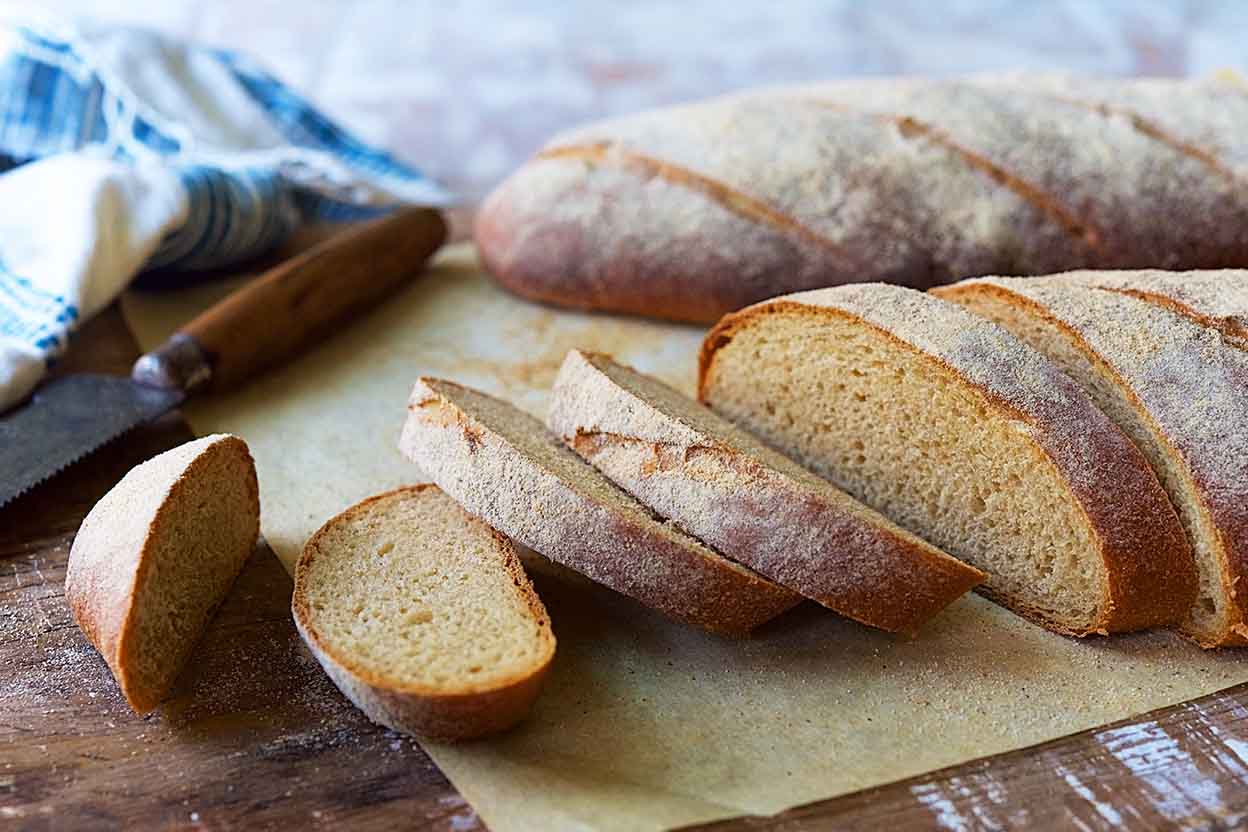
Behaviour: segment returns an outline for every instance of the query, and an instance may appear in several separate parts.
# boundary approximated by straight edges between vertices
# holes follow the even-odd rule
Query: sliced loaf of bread
[[[422,377],[413,389],[400,442],[401,451],[468,511],[528,547],[670,617],[718,633],[741,635],[799,603],[801,596],[724,557],[653,515],[560,443],[537,419],[502,401],[450,382]]]
[[[139,714],[151,711],[166,697],[208,623],[255,547],[259,532],[258,487],[253,459],[244,441],[231,435],[212,435],[186,443],[136,466],[94,506],[83,522],[72,545],[65,582],[66,596],[77,624],[107,662],[130,706]]]
[[[292,613],[301,637],[338,688],[372,720],[387,727],[423,738],[441,741],[467,740],[506,730],[527,715],[554,656],[556,642],[546,610],[534,590],[510,541],[465,511],[434,485],[415,485],[368,498],[328,521],[308,542],[296,566]]]
[[[1248,643],[1248,591],[1235,591],[1248,577],[1248,352],[1231,345],[1218,333],[1168,309],[1126,294],[1076,284],[1059,278],[989,278],[966,281],[938,290],[938,294],[998,323],[1041,352],[1084,387],[1094,402],[1122,428],[1149,460],[1177,510],[1193,548],[1200,579],[1198,598],[1180,627],[1205,647]]]
[[[954,304],[917,291],[883,284],[865,284],[796,294],[767,301],[725,317],[705,338],[698,387],[702,401],[911,531],[989,574],[981,592],[1028,618],[1060,632],[1079,635],[1123,631],[1174,623],[1185,616],[1196,594],[1195,567],[1179,520],[1146,460],[1119,428],[1092,404],[1085,392],[1046,358],[998,326]]]
[[[1076,271],[1051,276],[1055,279],[1121,292],[1169,309],[1219,331],[1238,346],[1248,349],[1248,270],[1235,269],[1184,271],[1144,270]]]
[[[690,398],[605,356],[573,350],[567,354],[555,383],[547,424],[577,453],[658,514],[729,557],[849,618],[886,630],[914,633],[923,623],[983,579],[983,573],[960,562],[903,529]]]

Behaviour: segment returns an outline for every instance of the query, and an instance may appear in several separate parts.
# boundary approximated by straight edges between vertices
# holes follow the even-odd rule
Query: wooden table
[[[288,613],[289,577],[266,546],[259,546],[169,701],[158,714],[138,719],[126,708],[104,664],[75,627],[63,598],[64,570],[73,535],[86,512],[131,466],[192,436],[177,414],[131,433],[0,510],[0,828],[37,829],[139,827],[279,828],[347,824],[353,829],[409,828],[463,832],[485,826],[415,742],[369,724],[331,685],[300,642]],[[1050,743],[794,809],[772,818],[742,818],[701,827],[718,830],[792,830],[822,828],[898,828],[1106,827],[1121,823],[1137,827],[1234,828],[1248,815],[1248,685]],[[85,327],[58,370],[124,373],[138,351],[115,306]]]

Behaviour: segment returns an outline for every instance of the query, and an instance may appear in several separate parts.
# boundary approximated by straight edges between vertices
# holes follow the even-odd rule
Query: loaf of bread
[[[253,550],[259,535],[259,499],[254,463],[245,443],[233,435],[213,435],[186,443],[136,466],[94,506],[83,522],[72,544],[65,582],[65,594],[77,624],[107,662],[130,706],[139,714],[151,711],[166,697],[208,623]]]
[[[726,317],[705,338],[698,390],[704,402],[903,526],[989,574],[981,591],[1013,610],[1056,631],[1078,635],[1116,632],[1174,623],[1185,618],[1196,596],[1196,570],[1181,524],[1149,464],[1122,431],[1092,403],[1082,389],[1042,355],[999,326],[952,303],[904,287],[870,284],[821,290],[774,299]]]
[[[1176,272],[1157,270],[1076,271],[1052,276],[1062,280],[1124,293],[1163,307],[1205,326],[1216,329],[1237,346],[1248,350],[1248,270],[1223,269]]]
[[[583,126],[556,137],[485,200],[474,232],[485,266],[503,285],[524,296],[554,304],[694,321],[714,321],[720,314],[781,293],[853,282],[886,281],[921,288],[982,274],[1040,274],[1075,268],[1211,268],[1248,265],[1248,92],[1227,77],[1198,80],[1094,80],[1060,76],[1018,76],[956,80],[858,80],[752,91]]]
[[[422,377],[413,388],[399,449],[468,511],[520,543],[674,619],[721,634],[742,635],[799,603],[801,596],[728,559],[657,518],[560,443],[537,419],[502,401],[450,382]]]
[[[555,383],[547,424],[575,451],[652,510],[725,555],[849,618],[884,630],[914,633],[924,622],[983,579],[983,573],[952,558],[765,445],[690,398],[603,355],[570,351]]]
[[[553,659],[556,644],[547,612],[535,592],[510,541],[464,511],[434,485],[416,485],[369,498],[328,521],[308,542],[296,566],[292,613],[304,641],[338,688],[373,721],[398,731],[437,741],[467,740],[509,729],[528,713]]]
[[[1097,406],[1118,424],[1148,458],[1181,518],[1196,559],[1200,582],[1198,597],[1180,628],[1206,647],[1248,644],[1248,592],[1235,591],[1248,580],[1248,352],[1230,344],[1217,332],[1170,310],[1126,294],[1078,284],[1059,276],[1052,278],[989,278],[966,281],[936,290],[939,295],[999,323],[1045,355],[1083,386]]]

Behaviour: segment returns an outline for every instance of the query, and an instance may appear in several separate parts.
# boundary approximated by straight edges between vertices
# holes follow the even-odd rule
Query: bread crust
[[[1182,315],[1203,326],[1217,330],[1233,344],[1242,349],[1248,349],[1248,270],[1234,269],[1175,271],[1148,269],[1103,271],[1081,270],[1052,275],[1051,279],[1091,286],[1132,296]]]
[[[848,283],[887,281],[923,289],[969,275],[1050,273],[1075,268],[1217,268],[1248,263],[1248,202],[1236,172],[1244,162],[1248,96],[1221,80],[1112,80],[1016,75],[998,78],[857,80],[755,90],[587,125],[556,137],[484,201],[474,231],[484,265],[504,286],[526,297],[554,304],[701,322],[780,293]],[[1114,161],[1114,176],[1106,176],[1105,159]]]
[[[1248,418],[1248,361],[1217,361],[1215,356],[1203,355],[1180,363],[1179,351],[1198,346],[1237,351],[1226,355],[1227,359],[1238,359],[1238,349],[1212,336],[1199,345],[1188,339],[1166,337],[1166,330],[1185,324],[1167,313],[1174,309],[1170,303],[1139,304],[1129,330],[1130,344],[1115,340],[1113,331],[1127,322],[1106,321],[1106,332],[1098,335],[1096,322],[1083,323],[1060,313],[1061,295],[1047,300],[1044,292],[1097,292],[1102,290],[1059,276],[1022,280],[988,278],[966,281],[936,290],[939,296],[952,299],[980,294],[991,296],[1045,322],[1064,333],[1080,352],[1114,380],[1176,467],[1188,481],[1199,502],[1197,509],[1215,531],[1209,544],[1219,560],[1222,588],[1231,603],[1225,628],[1213,635],[1182,629],[1205,647],[1248,645],[1248,593],[1236,592],[1236,585],[1248,577],[1248,494],[1244,493],[1245,472],[1228,472],[1227,465],[1248,455],[1248,446],[1236,443],[1236,437],[1248,437],[1244,420]],[[1212,404],[1213,400],[1226,404],[1217,415],[1203,414],[1192,418],[1192,403]],[[1151,345],[1158,360],[1146,360],[1137,352],[1141,343]],[[1108,288],[1112,292],[1143,300],[1134,291]],[[1165,308],[1152,314],[1151,305]]]
[[[1005,417],[1028,425],[1027,435],[1067,485],[1096,536],[1107,581],[1097,619],[1087,627],[1075,628],[1013,598],[996,597],[986,586],[976,590],[1041,625],[1068,635],[1108,634],[1176,623],[1185,615],[1196,595],[1196,574],[1191,552],[1176,513],[1146,460],[1119,428],[1094,406],[1078,386],[1044,358],[995,325],[933,296],[878,284],[801,293],[760,303],[724,317],[705,337],[699,357],[698,399],[714,408],[708,392],[718,353],[741,329],[761,323],[772,315],[795,315],[817,322],[837,318],[853,322],[940,367]],[[964,350],[955,337],[946,345],[935,339],[925,344],[924,324],[911,313],[932,303],[942,306],[925,310],[950,333],[991,326],[993,342],[1016,345],[1009,357],[975,346]],[[1026,361],[1053,396],[1032,397],[1006,383],[1014,360]],[[884,313],[871,311],[871,300],[883,302]]]
[[[748,437],[740,437],[736,444],[719,439],[609,375],[622,369],[607,356],[572,350],[565,359],[554,388],[547,425],[573,449],[621,487],[695,537],[762,574],[849,618],[884,630],[914,634],[922,624],[983,579],[983,573],[943,553],[809,472],[788,470],[797,464],[750,445]],[[735,434],[739,430],[724,421],[724,432]]]
[[[235,552],[227,567],[232,570],[231,581],[242,569],[259,535],[259,497],[254,462],[244,441],[234,435],[215,435],[191,441],[135,467],[95,505],[83,522],[72,544],[65,582],[66,599],[77,624],[109,666],[131,708],[140,715],[153,711],[169,691],[144,687],[133,670],[134,653],[143,647],[135,643],[136,598],[150,570],[153,535],[160,529],[180,491],[195,479],[216,452],[242,455],[249,474],[245,482],[250,507],[251,542],[244,551]]]
[[[539,622],[542,641],[547,648],[541,660],[527,670],[495,683],[461,682],[454,691],[397,682],[363,667],[348,654],[339,651],[318,631],[307,595],[308,566],[323,553],[323,539],[340,525],[353,523],[354,517],[377,503],[397,497],[438,490],[436,485],[425,483],[397,488],[368,498],[348,508],[326,522],[307,542],[296,566],[291,608],[296,627],[308,648],[338,688],[374,722],[397,731],[440,742],[466,741],[505,731],[521,721],[529,713],[553,660],[556,644],[546,610],[531,583],[510,540],[482,523],[503,553],[503,566],[516,586],[534,620]],[[481,522],[465,514],[465,523]]]
[[[694,540],[672,530],[668,533],[638,505],[636,516],[596,498],[589,489],[567,481],[503,437],[456,400],[463,392],[482,395],[440,379],[420,378],[413,388],[399,449],[465,509],[522,544],[672,618],[720,634],[740,636],[794,606],[802,597],[722,557]],[[540,422],[516,410],[516,416],[530,422],[536,435],[549,436]],[[587,477],[601,478],[595,469],[572,457]],[[601,486],[616,491],[604,478]]]

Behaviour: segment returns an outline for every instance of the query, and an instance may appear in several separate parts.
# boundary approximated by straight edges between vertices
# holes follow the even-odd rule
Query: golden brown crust
[[[245,457],[249,475],[245,484],[248,502],[254,509],[250,515],[253,545],[259,534],[259,497],[254,462],[244,441],[234,436],[220,435],[193,441],[135,468],[90,511],[74,540],[65,582],[66,597],[75,621],[109,666],[131,708],[140,715],[152,711],[169,692],[143,687],[132,670],[135,651],[145,647],[134,642],[137,595],[151,567],[151,542],[165,522],[180,493],[210,462],[210,453],[222,450]],[[163,471],[154,471],[149,466],[166,456],[194,450],[194,454]],[[251,552],[250,545],[245,552],[236,553],[230,567],[237,576]]]
[[[439,489],[432,483],[423,483],[394,489],[365,499],[329,519],[307,542],[296,566],[291,608],[296,627],[307,646],[340,690],[372,720],[393,729],[431,740],[453,742],[474,739],[509,729],[528,714],[554,657],[555,641],[547,612],[533,587],[510,540],[482,523],[504,554],[503,568],[508,572],[540,630],[543,641],[549,647],[541,661],[527,671],[490,683],[463,681],[452,691],[422,685],[404,684],[380,675],[361,665],[351,655],[334,649],[316,628],[307,597],[307,579],[310,564],[323,553],[323,539],[376,504],[399,496]],[[480,523],[474,517],[464,514],[464,523]]]
[[[1217,330],[1240,349],[1248,349],[1248,270],[1236,269],[1177,271],[1148,269],[1106,271],[1082,270],[1053,275],[1049,279],[1089,286],[1128,295],[1162,307],[1206,327]]]
[[[726,559],[691,538],[666,527],[555,440],[538,421],[502,402],[444,380],[421,378],[414,387],[400,444],[400,450],[468,511],[524,545],[670,617],[719,634],[741,636],[797,604],[802,597]],[[464,397],[479,397],[507,410],[524,430],[567,456],[576,473],[570,478],[529,454],[487,422]],[[608,502],[594,495],[594,480],[619,499]]]
[[[1244,324],[1245,318],[1238,316],[1221,317],[1209,314],[1162,291],[1155,289],[1135,288],[1115,288],[1109,289],[1162,307],[1176,313],[1190,318],[1204,326],[1218,330],[1242,348],[1248,347],[1248,327]]]
[[[637,387],[635,372],[605,356],[573,350],[567,355],[555,385],[547,423],[576,452],[656,512],[729,557],[851,619],[889,631],[914,634],[923,623],[984,579],[983,573],[943,553],[787,459],[767,449],[709,411],[701,417],[719,428],[703,428]]]
[[[1016,599],[997,598],[1037,623],[1070,635],[1107,634],[1175,623],[1184,615],[1195,597],[1196,580],[1189,546],[1174,511],[1146,460],[1124,435],[1055,367],[1049,381],[1056,388],[1068,387],[1066,401],[1079,403],[1076,411],[1062,414],[1054,410],[1046,412],[968,376],[964,362],[922,350],[889,330],[845,309],[809,300],[809,293],[757,304],[724,317],[705,337],[699,357],[698,399],[710,405],[707,392],[717,353],[741,330],[776,314],[801,315],[816,321],[838,318],[869,328],[896,345],[940,366],[1011,418],[1025,422],[1032,428],[1031,438],[1050,461],[1059,477],[1067,484],[1096,535],[1108,582],[1098,619],[1087,627],[1074,630],[1040,611],[1018,604]],[[1072,443],[1071,431],[1082,433],[1083,443]],[[991,361],[995,357],[981,354],[975,358]]]

